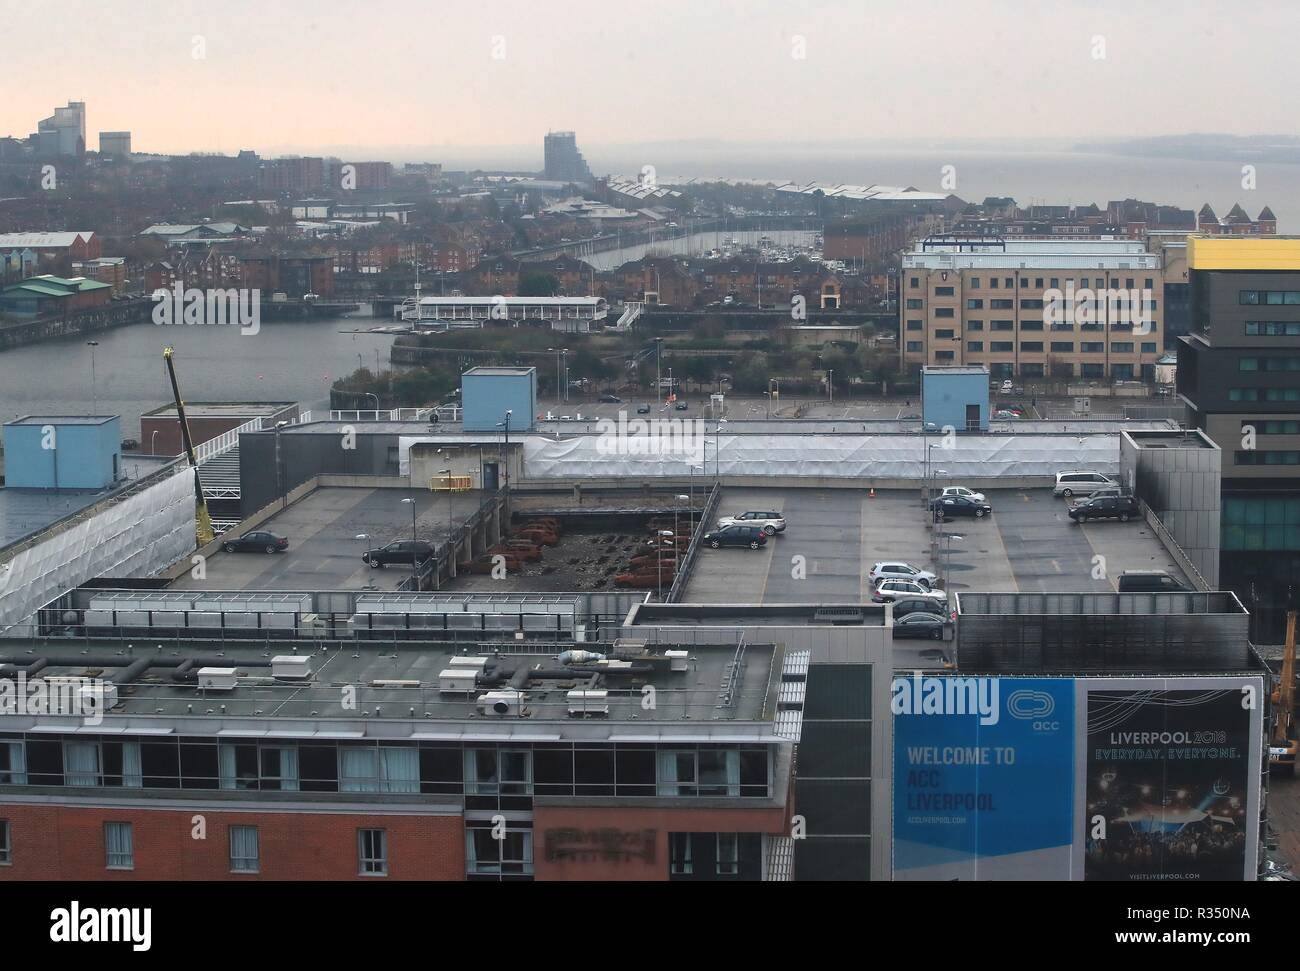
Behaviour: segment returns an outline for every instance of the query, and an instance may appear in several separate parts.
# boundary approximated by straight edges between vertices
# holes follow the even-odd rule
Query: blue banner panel
[[[894,879],[1069,879],[1073,813],[1075,704],[1074,679],[987,678],[915,675],[895,678],[891,691],[894,732],[893,801]]]

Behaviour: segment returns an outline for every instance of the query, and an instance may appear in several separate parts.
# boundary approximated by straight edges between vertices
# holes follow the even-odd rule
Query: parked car
[[[615,395],[611,394],[603,394],[599,396],[599,402],[604,403],[622,403],[622,399]]]
[[[868,578],[873,588],[883,579],[900,579],[913,580],[918,582],[928,589],[932,587],[937,578],[933,572],[921,570],[901,561],[882,561],[874,564],[868,574]]]
[[[1000,393],[1004,394],[1008,394],[1012,393],[1013,386],[1013,382],[1009,379],[1002,382],[999,389]]]
[[[418,564],[431,557],[434,552],[432,545],[423,541],[396,541],[383,547],[366,551],[363,555],[362,560],[373,568],[380,568],[390,564],[403,565],[410,565],[414,562]]]
[[[948,617],[949,613],[946,603],[931,599],[905,597],[894,599],[892,608],[895,621],[912,613],[920,612],[932,614],[942,617]]]
[[[895,639],[906,638],[917,638],[942,639],[944,631],[945,619],[942,615],[925,612],[914,612],[900,618],[896,617],[892,628],[892,635]]]
[[[967,517],[982,518],[993,511],[990,504],[986,502],[981,502],[961,496],[954,495],[937,498],[931,501],[931,507],[937,518],[942,519],[958,517]]]
[[[733,524],[752,525],[757,526],[771,536],[786,529],[786,521],[779,513],[771,511],[747,511],[730,517],[725,517],[719,520],[717,524],[719,528]]]
[[[1067,514],[1074,522],[1084,522],[1091,519],[1115,518],[1125,523],[1131,518],[1137,518],[1140,514],[1138,503],[1135,497],[1115,494],[1095,495],[1074,505]]]
[[[637,414],[649,414],[651,411],[651,407],[647,404],[643,404],[637,407]]]
[[[1186,586],[1176,580],[1164,571],[1125,571],[1119,576],[1118,589],[1120,593],[1135,592],[1179,592],[1189,590]]]
[[[1090,495],[1105,489],[1118,489],[1118,482],[1098,472],[1083,470],[1070,470],[1057,473],[1053,495],[1069,497],[1075,495]]]
[[[943,498],[952,495],[964,497],[982,503],[986,501],[985,495],[960,486],[950,486],[944,488],[940,494],[939,498]]]
[[[1020,418],[1021,416],[1015,413],[1014,411],[1006,409],[1000,409],[995,412],[993,416],[994,420],[1015,420]]]
[[[762,527],[752,525],[730,524],[705,534],[704,540],[710,547],[715,549],[725,546],[747,546],[752,549],[757,549],[766,544],[768,536]]]
[[[678,401],[675,405],[675,410],[680,411],[684,411],[689,410],[689,403],[686,401]]]
[[[235,538],[223,540],[222,547],[223,551],[228,553],[239,552],[258,552],[273,553],[285,551],[288,547],[288,542],[287,538],[268,531],[252,531]]]
[[[881,603],[901,598],[914,599],[926,599],[946,605],[948,597],[944,591],[932,590],[916,581],[900,579],[883,579],[877,585],[873,593],[873,601]]]

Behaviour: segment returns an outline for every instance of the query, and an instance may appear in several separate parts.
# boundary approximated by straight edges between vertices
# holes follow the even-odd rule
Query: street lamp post
[[[950,580],[951,542],[954,540],[960,541],[964,538],[960,535],[949,533],[946,536],[946,549],[944,573],[944,590],[946,594],[950,594],[949,586]]]
[[[91,351],[92,389],[92,415],[98,415],[96,383],[95,354],[95,348],[99,346],[99,342],[94,340],[90,340],[85,343],[90,347]]]
[[[694,465],[690,466],[689,491],[689,511],[691,536],[694,537],[695,530],[694,523],[694,501],[693,497],[694,481],[695,471],[705,471],[702,467]]]
[[[504,488],[508,496],[509,482],[509,455],[508,451],[510,424],[512,413],[512,409],[508,409],[505,413],[503,422],[498,423],[498,427],[504,427],[504,446],[502,458],[502,464]]]
[[[662,555],[664,538],[671,537],[674,539],[674,553],[676,553],[676,539],[675,532],[670,532],[666,530],[662,530],[658,532],[658,542],[656,543],[657,563],[657,582],[658,596],[662,601]]]
[[[833,378],[834,370],[830,369],[828,372],[828,388],[829,404],[833,406]]]
[[[727,418],[719,418],[715,424],[715,441],[714,445],[715,453],[715,483],[720,483],[720,429],[722,424],[727,422]]]
[[[376,393],[364,392],[363,396],[369,397],[374,399],[375,409],[375,419],[378,420],[379,414],[379,399]]]
[[[416,499],[412,496],[401,500],[404,503],[409,503],[411,507],[412,517],[412,588],[415,592],[419,590],[419,584],[417,550],[415,544],[417,540],[416,511]]]
[[[655,387],[656,397],[660,396],[662,392],[661,377],[661,352],[663,337],[655,337],[656,352],[656,383]]]
[[[454,525],[453,512],[454,504],[449,479],[448,482],[447,496],[449,505],[448,516],[448,523],[449,527],[447,545],[446,547],[448,555],[448,577],[452,577],[452,562],[454,558],[454,551],[452,546]],[[435,474],[450,477],[452,471],[450,467],[439,471]]]

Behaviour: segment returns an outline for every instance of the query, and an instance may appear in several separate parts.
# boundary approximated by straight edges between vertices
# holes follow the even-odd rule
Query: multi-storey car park
[[[222,553],[220,539],[194,557],[157,546],[158,522],[123,501],[0,551],[10,582],[0,602],[0,681],[40,680],[105,699],[102,720],[7,706],[0,724],[0,879],[748,879],[1121,878],[1138,873],[1255,877],[1269,842],[1263,729],[1271,674],[1249,642],[1242,602],[1217,588],[1219,450],[1207,436],[1162,420],[997,423],[946,432],[932,396],[920,421],[708,421],[670,450],[645,450],[595,422],[539,422],[525,409],[495,415],[490,394],[466,424],[332,419],[239,434],[241,526],[287,534],[287,554]],[[932,570],[949,594],[941,640],[896,640],[893,605],[873,602],[865,577],[873,562],[896,558]],[[1074,524],[1051,487],[1060,468],[1096,468],[1140,501],[1141,521]],[[621,562],[652,531],[693,538],[666,582],[642,589],[615,586]],[[515,526],[540,517],[563,523],[556,544],[498,578],[471,568]],[[719,518],[752,508],[781,513],[789,527],[759,550],[702,548],[697,538]],[[935,524],[926,496],[946,484],[968,485],[989,497],[991,516]],[[363,550],[416,533],[436,554],[412,570],[366,567]],[[1116,579],[1126,570],[1162,570],[1188,589],[1183,593],[1119,594]],[[176,495],[192,494],[191,472],[178,470]],[[194,815],[205,818],[207,840],[191,839]],[[84,563],[86,541],[111,552]],[[1112,837],[1089,838],[1100,815]],[[1188,859],[1190,837],[1207,850]]]

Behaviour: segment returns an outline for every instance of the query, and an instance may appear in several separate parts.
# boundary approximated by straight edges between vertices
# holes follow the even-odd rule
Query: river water
[[[388,368],[393,335],[340,332],[377,323],[366,315],[313,321],[264,322],[257,334],[241,335],[238,326],[158,326],[148,321],[95,334],[93,396],[91,349],[82,338],[61,339],[0,351],[0,420],[28,414],[64,415],[98,413],[121,415],[123,438],[139,438],[139,415],[173,400],[161,350],[169,344],[176,348],[175,363],[183,397],[188,401],[294,401],[313,411],[327,410],[331,383],[363,364],[370,368]]]

